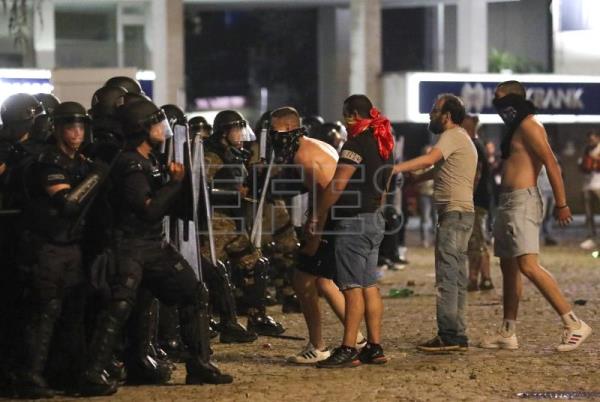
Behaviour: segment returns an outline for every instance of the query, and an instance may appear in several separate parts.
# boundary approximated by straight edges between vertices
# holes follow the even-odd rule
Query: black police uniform
[[[146,158],[136,151],[136,146],[148,139],[147,127],[138,126],[137,117],[144,121],[163,113],[149,101],[140,101],[133,104],[124,114],[135,133],[130,136],[129,149],[119,156],[112,175],[113,189],[111,196],[115,213],[115,226],[117,265],[117,272],[111,280],[111,301],[100,314],[90,349],[90,360],[82,377],[81,394],[94,395],[110,394],[116,392],[116,385],[107,379],[103,372],[111,357],[118,335],[129,316],[140,286],[151,291],[157,298],[166,304],[179,306],[182,338],[188,349],[190,357],[186,362],[187,372],[186,383],[194,384],[205,383],[225,383],[233,381],[231,377],[220,373],[210,362],[207,339],[201,336],[202,331],[208,324],[205,313],[208,298],[206,287],[198,281],[192,268],[176,250],[163,241],[163,219],[179,198],[182,183],[172,180],[167,182],[164,168],[159,165],[153,154]]]
[[[44,112],[42,105],[33,96],[26,94],[14,94],[3,103],[0,111],[4,125],[0,127],[0,166],[3,166],[3,172],[0,176],[0,262],[0,275],[2,279],[0,283],[0,346],[0,389],[7,390],[14,377],[15,360],[17,360],[22,341],[22,335],[24,314],[21,314],[24,294],[24,282],[22,274],[17,268],[17,252],[23,228],[21,214],[26,196],[23,176],[44,148],[31,134],[33,124]]]
[[[29,286],[31,293],[32,308],[25,334],[25,357],[23,363],[23,374],[19,381],[19,395],[31,397],[51,396],[43,377],[49,352],[51,340],[57,320],[62,314],[66,318],[62,321],[61,330],[72,335],[62,349],[61,366],[70,368],[71,379],[81,368],[80,360],[84,346],[83,330],[84,296],[84,279],[80,244],[84,222],[85,202],[92,200],[90,196],[81,197],[82,192],[88,193],[103,174],[93,168],[90,162],[77,152],[72,158],[60,151],[57,146],[52,146],[41,155],[28,178],[29,196],[24,212],[24,224],[26,229],[21,239],[19,264],[29,270]],[[70,189],[62,190],[51,196],[46,188],[61,184],[69,185]]]

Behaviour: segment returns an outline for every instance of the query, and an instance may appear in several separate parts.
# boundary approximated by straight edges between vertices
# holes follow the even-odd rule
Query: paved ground
[[[415,345],[435,334],[433,258],[431,249],[411,248],[409,256],[411,264],[405,270],[386,273],[381,283],[382,291],[386,296],[390,289],[405,287],[408,281],[414,281],[415,295],[407,298],[385,298],[384,346],[392,361],[381,367],[362,366],[354,369],[330,370],[292,366],[285,364],[285,357],[303,347],[304,342],[264,338],[251,345],[214,345],[216,359],[222,368],[235,376],[235,384],[227,386],[183,386],[184,369],[181,365],[175,373],[172,385],[159,387],[124,387],[109,400],[124,401],[204,400],[211,401],[415,401],[462,400],[501,401],[516,399],[516,393],[527,391],[600,391],[600,259],[593,259],[590,253],[579,250],[575,241],[566,245],[562,247],[543,249],[542,262],[558,279],[569,300],[587,300],[586,306],[576,306],[574,311],[597,331],[578,351],[560,355],[552,349],[559,341],[561,333],[560,320],[531,285],[526,284],[518,325],[519,340],[522,346],[520,350],[495,352],[472,347],[468,352],[439,355],[426,355],[415,350]],[[501,320],[500,292],[472,294],[469,301],[469,334],[473,343],[494,330]],[[306,335],[301,315],[282,315],[274,308],[272,312],[288,326],[289,335]],[[341,326],[327,310],[325,335],[331,346],[339,343]],[[501,284],[499,268],[495,261],[493,269],[495,284]]]

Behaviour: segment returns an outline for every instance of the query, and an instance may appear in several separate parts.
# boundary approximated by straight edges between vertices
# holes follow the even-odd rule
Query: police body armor
[[[135,151],[127,151],[122,154],[114,170],[113,179],[119,189],[119,182],[121,178],[137,172],[142,172],[147,179],[151,189],[151,193],[147,197],[152,198],[157,191],[167,184],[167,178],[164,167],[160,165],[157,159],[151,154],[149,159],[146,159]],[[163,237],[163,217],[154,221],[141,219],[133,209],[125,203],[118,191],[113,193],[113,197],[116,213],[116,230],[121,233],[126,237],[134,236],[138,239],[159,239]]]
[[[63,175],[72,188],[77,187],[89,174],[92,170],[90,164],[78,153],[73,160],[53,147],[40,154],[38,161],[38,166],[32,167],[26,174],[25,180],[30,200],[25,210],[26,227],[32,232],[41,236],[51,242],[59,244],[67,244],[79,241],[82,237],[83,221],[75,216],[71,217],[65,216],[53,202],[44,189],[39,188],[39,184],[33,181],[39,168],[49,167],[58,169],[56,175]]]
[[[216,154],[221,160],[223,164],[216,172],[210,180],[210,197],[211,205],[217,210],[231,216],[242,217],[245,211],[241,208],[240,189],[248,180],[248,172],[244,164],[245,158],[245,151],[240,151],[230,147],[227,149],[220,144],[216,144],[211,141],[206,141],[206,152],[210,152]],[[216,167],[207,166],[208,171],[214,171]]]

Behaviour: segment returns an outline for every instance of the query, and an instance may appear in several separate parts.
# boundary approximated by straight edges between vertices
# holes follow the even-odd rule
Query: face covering
[[[302,136],[306,135],[306,129],[303,127],[286,132],[270,131],[269,135],[271,141],[271,145],[275,154],[275,158],[274,162],[278,164],[292,164],[295,155],[300,145],[299,141]]]
[[[509,94],[501,98],[497,98],[493,100],[493,104],[507,128],[507,131],[504,136],[501,143],[501,157],[506,160],[510,155],[510,146],[514,133],[524,119],[528,116],[536,113],[536,109],[533,103],[516,94]]]
[[[351,138],[360,134],[369,128],[373,130],[373,135],[377,141],[379,154],[382,159],[387,161],[394,147],[394,139],[392,133],[391,125],[389,119],[381,114],[374,106],[370,111],[371,118],[362,118],[358,117],[353,125],[349,126],[349,137]]]

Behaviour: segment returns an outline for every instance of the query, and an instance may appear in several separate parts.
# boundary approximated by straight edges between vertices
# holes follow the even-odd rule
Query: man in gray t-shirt
[[[420,181],[434,179],[434,201],[439,215],[435,249],[435,265],[436,271],[438,336],[419,345],[417,349],[428,352],[463,350],[468,346],[465,319],[467,284],[467,249],[474,221],[473,189],[477,166],[477,152],[468,134],[460,126],[465,116],[465,108],[461,99],[451,94],[442,94],[437,99],[430,114],[429,131],[441,136],[430,152],[414,159],[394,165],[394,173],[411,172],[435,165],[435,168],[415,177],[411,177],[412,181]]]

